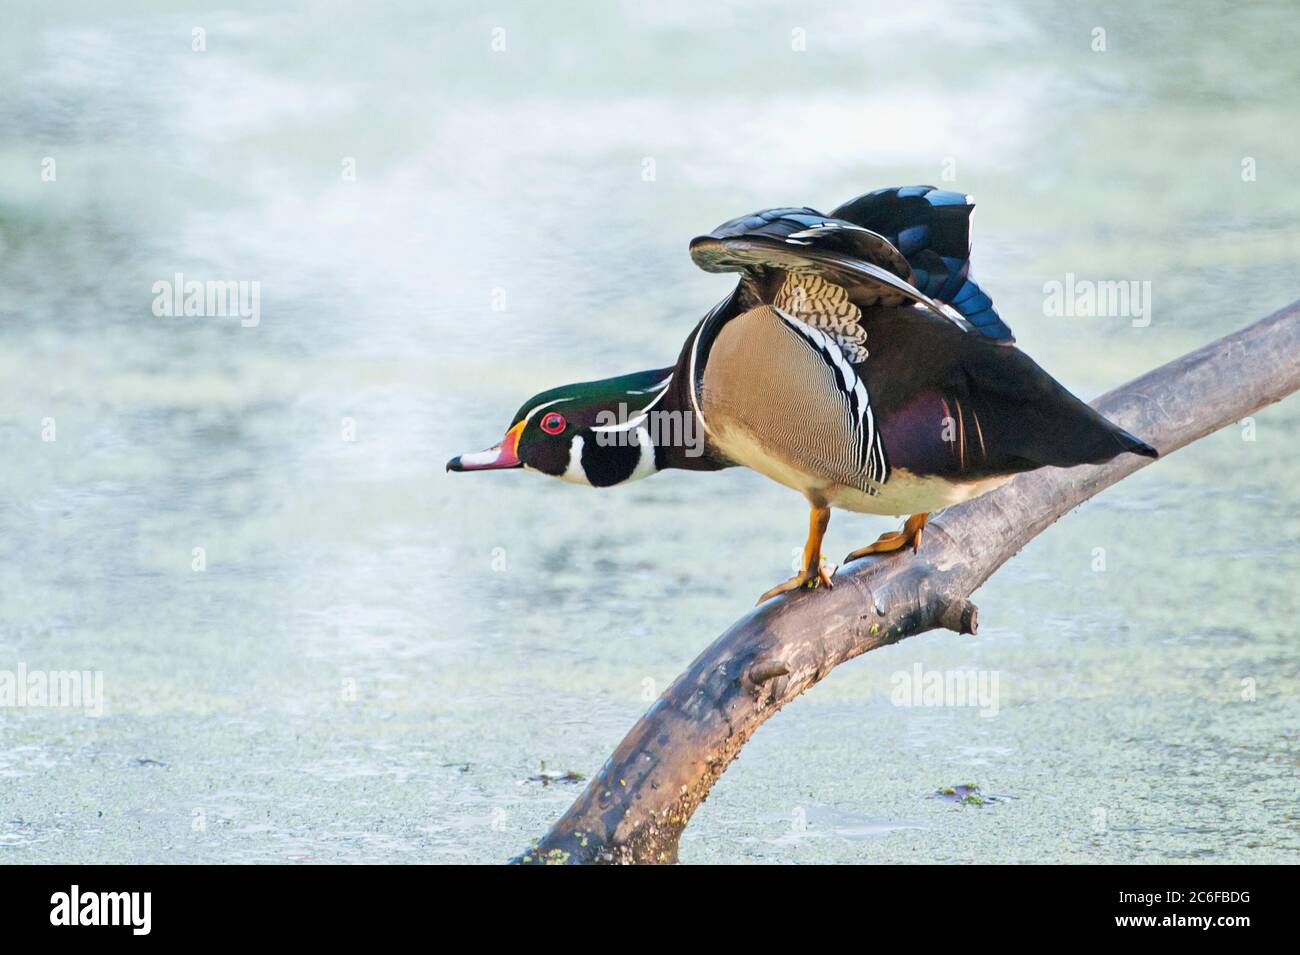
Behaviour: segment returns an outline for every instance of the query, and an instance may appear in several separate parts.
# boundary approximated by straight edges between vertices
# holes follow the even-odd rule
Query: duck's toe
[[[853,551],[845,557],[845,563],[873,554],[897,552],[910,545],[914,553],[918,550],[928,518],[928,514],[918,514],[908,518],[902,531],[887,532],[871,544]]]
[[[833,575],[838,566],[822,558],[815,568],[807,568],[789,579],[775,586],[764,593],[755,604],[759,605],[774,597],[806,586],[811,590],[823,585],[826,589],[833,589]]]

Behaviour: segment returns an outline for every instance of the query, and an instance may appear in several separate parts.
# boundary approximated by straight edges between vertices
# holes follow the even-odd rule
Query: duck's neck
[[[632,482],[670,468],[709,470],[721,466],[709,460],[703,428],[690,406],[688,392],[679,386],[674,369],[658,369],[610,380],[619,382],[622,387],[598,418],[598,423],[574,436],[570,446],[569,464],[562,478],[569,481],[601,487]]]

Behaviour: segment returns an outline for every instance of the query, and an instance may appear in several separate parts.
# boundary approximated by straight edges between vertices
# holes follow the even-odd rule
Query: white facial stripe
[[[663,398],[667,391],[672,379],[671,375],[656,387],[660,389],[655,397],[643,408],[638,416],[620,424],[601,426],[594,426],[589,429],[594,432],[613,433],[633,430],[645,422],[651,409]],[[643,394],[649,392],[628,392],[628,394]]]
[[[641,410],[648,412],[665,396],[672,379],[671,375],[658,385],[658,393],[654,399]]]
[[[630,390],[627,394],[647,394],[659,391],[666,388],[672,379],[671,373],[667,378],[650,388],[642,390]]]
[[[524,423],[530,421],[532,417],[542,410],[560,402],[574,400],[570,397],[562,397],[539,405],[530,410],[523,419]]]
[[[648,416],[647,414],[642,414],[637,417],[626,422],[615,425],[599,426],[592,426],[589,430],[596,432],[608,433],[628,431],[636,428],[644,422]]]
[[[575,484],[590,485],[581,462],[584,440],[582,436],[576,434],[570,444],[570,451],[568,464],[565,471],[557,476],[562,480]]]

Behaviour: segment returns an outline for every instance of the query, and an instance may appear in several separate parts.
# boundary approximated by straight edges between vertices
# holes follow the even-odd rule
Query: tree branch
[[[978,613],[968,597],[1016,552],[1070,509],[1151,462],[1136,455],[1124,455],[1104,465],[1042,470],[1017,477],[990,494],[941,512],[927,527],[919,553],[862,560],[840,571],[833,591],[796,592],[753,609],[706,648],[636,724],[572,806],[534,847],[512,862],[623,863],[675,862],[681,833],[718,778],[764,721],[842,662],[869,651],[936,628],[975,633]],[[1098,399],[1094,405],[1109,418],[1153,444],[1164,456],[1300,389],[1300,301],[1271,316],[1167,364]]]

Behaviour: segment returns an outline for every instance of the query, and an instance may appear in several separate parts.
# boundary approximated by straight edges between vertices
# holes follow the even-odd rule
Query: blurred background
[[[738,214],[776,205],[830,206],[878,186],[927,182],[976,196],[974,272],[1030,354],[1085,399],[1300,298],[1300,32],[1293,4],[910,3],[668,3],[358,3],[6,3],[0,75],[0,669],[102,671],[106,714],[27,706],[0,708],[0,862],[499,862],[528,845],[581,790],[561,774],[590,775],[659,692],[766,587],[786,576],[807,517],[800,497],[752,473],[666,474],[621,490],[593,491],[526,474],[446,475],[446,458],[495,443],[523,399],[556,384],[671,364],[690,328],[735,280],[694,269],[687,240]],[[1102,494],[1038,538],[980,591],[981,636],[932,633],[846,664],[762,728],[701,809],[681,842],[683,862],[1295,862],[1300,840],[1297,800],[1300,403],[1293,399],[1200,442]],[[155,316],[153,284],[178,274],[260,284],[260,319]],[[1045,315],[1044,285],[1066,277],[1151,282],[1151,319]],[[999,709],[893,706],[894,676],[914,667],[998,675]],[[826,553],[836,557],[895,526],[887,519],[843,514],[832,523]],[[978,785],[984,806],[954,804],[936,790]]]

